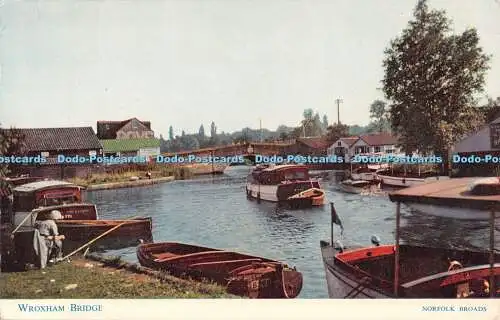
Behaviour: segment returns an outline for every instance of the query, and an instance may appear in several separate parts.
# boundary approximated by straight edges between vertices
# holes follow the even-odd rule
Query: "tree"
[[[322,134],[322,124],[318,113],[314,114],[313,110],[311,109],[305,109],[303,113],[303,119],[301,122],[302,135],[305,136],[318,136]]]
[[[198,135],[200,139],[205,139],[205,132],[203,124],[201,124],[199,130]]]
[[[169,140],[172,141],[174,140],[174,133],[173,128],[171,125],[169,128]]]
[[[400,37],[393,40],[385,51],[383,89],[385,96],[390,102],[390,120],[392,129],[400,138],[400,143],[407,153],[418,150],[424,153],[432,152],[443,155],[447,160],[447,152],[453,143],[481,124],[481,118],[475,107],[477,102],[474,97],[483,90],[489,58],[478,45],[479,38],[475,29],[469,29],[458,35],[449,35],[450,23],[443,11],[429,10],[426,0],[420,0],[414,11],[414,18],[403,31]]]
[[[500,116],[500,96],[495,99],[488,97],[488,101],[485,105],[481,107],[481,111],[484,116],[485,116],[485,120],[487,123],[491,122]]]
[[[181,137],[184,137],[185,135],[185,131],[183,130],[182,129]]]
[[[326,138],[329,143],[333,143],[334,142],[340,138],[349,136],[349,126],[342,124],[336,124],[329,126],[327,129]]]
[[[324,130],[327,130],[328,126],[328,120],[327,115],[323,115],[322,122],[322,123]]]
[[[211,137],[214,138],[215,138],[215,137],[217,133],[217,128],[214,122],[212,120],[211,127]]]
[[[25,138],[23,134],[17,129],[13,128],[8,129],[4,129],[0,128],[0,155],[23,155],[25,148]],[[0,177],[5,176],[15,171],[11,164],[0,163]],[[1,185],[0,188],[10,187],[8,185]],[[6,181],[0,180],[0,185]]]
[[[390,127],[388,119],[389,114],[388,113],[387,107],[385,102],[380,100],[375,100],[370,106],[370,118],[374,120],[372,120],[373,123],[372,125],[378,133],[383,132]]]

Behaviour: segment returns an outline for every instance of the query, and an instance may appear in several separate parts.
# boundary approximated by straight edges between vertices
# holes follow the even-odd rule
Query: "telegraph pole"
[[[260,123],[260,142],[263,142],[263,138],[262,123],[262,119],[259,119]]]
[[[339,98],[338,97],[335,101],[337,105],[337,109],[338,121],[338,125],[340,125],[340,103],[343,103],[343,100]]]

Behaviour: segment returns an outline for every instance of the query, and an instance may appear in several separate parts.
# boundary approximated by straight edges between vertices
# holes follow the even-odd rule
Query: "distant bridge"
[[[164,156],[181,156],[186,157],[190,155],[199,156],[242,156],[246,158],[253,159],[257,155],[270,156],[277,155],[284,156],[296,152],[296,143],[272,143],[250,142],[252,143],[236,144],[195,150],[167,153],[163,153]]]

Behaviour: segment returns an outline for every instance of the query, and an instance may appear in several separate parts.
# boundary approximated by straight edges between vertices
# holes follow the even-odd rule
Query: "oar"
[[[128,218],[124,221],[116,226],[108,230],[90,241],[80,247],[69,254],[62,258],[63,261],[79,251],[93,243],[103,237],[120,227],[125,224],[137,218],[138,218],[138,216],[135,216]]]

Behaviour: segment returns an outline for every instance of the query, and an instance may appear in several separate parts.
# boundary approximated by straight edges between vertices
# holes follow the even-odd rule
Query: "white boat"
[[[500,202],[500,187],[499,178],[494,177],[492,178],[455,178],[426,184],[398,191],[398,196],[405,196],[405,205],[412,209],[422,213],[440,217],[470,220],[486,220],[490,217],[490,212],[481,208],[477,208],[473,206],[458,206],[450,200],[452,196],[458,197],[473,196],[484,202],[482,195],[487,195],[490,199],[495,192]],[[496,217],[500,219],[500,212],[496,212]],[[489,188],[494,191],[491,192],[483,192]],[[449,197],[449,202],[444,201]]]
[[[408,177],[393,176],[386,174],[377,173],[377,175],[380,180],[382,185],[397,187],[410,187],[429,183],[434,182],[440,180],[446,180],[451,179],[447,176],[441,176],[421,177],[423,178],[415,177]]]
[[[352,180],[376,181],[380,180],[377,174],[376,169],[372,169],[368,167],[364,168],[359,168],[351,171],[350,175]]]
[[[378,184],[374,184],[372,181],[360,180],[352,180],[348,179],[341,182],[340,182],[339,186],[340,190],[347,193],[360,194],[364,194],[364,193],[368,194],[374,192],[378,189]]]
[[[315,206],[323,205],[325,196],[318,180],[310,178],[307,166],[303,165],[260,165],[255,168],[247,178],[246,191],[248,197],[271,202],[286,202],[302,200],[310,202],[310,205]]]

